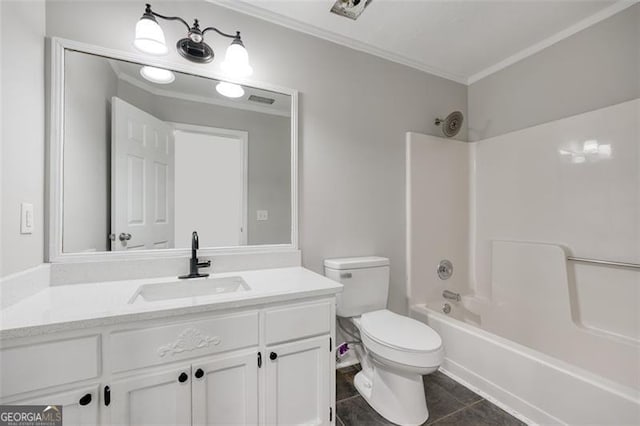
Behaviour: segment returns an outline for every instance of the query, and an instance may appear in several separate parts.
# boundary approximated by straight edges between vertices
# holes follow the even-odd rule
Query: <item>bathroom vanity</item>
[[[164,279],[123,281],[51,286],[2,310],[0,337],[0,404],[62,404],[65,425],[119,424],[334,424],[334,369],[335,297],[343,286],[301,267],[286,268],[215,274],[205,279],[177,281],[174,277]]]

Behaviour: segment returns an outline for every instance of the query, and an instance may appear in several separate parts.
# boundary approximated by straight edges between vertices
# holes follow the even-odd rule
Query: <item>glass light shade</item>
[[[145,53],[156,55],[163,55],[169,53],[165,41],[164,33],[158,23],[151,19],[145,18],[141,18],[136,25],[134,45],[137,49]]]
[[[171,83],[175,80],[175,76],[173,72],[165,69],[148,66],[145,66],[140,69],[140,73],[145,79],[154,83],[161,84],[167,84]]]
[[[225,59],[221,66],[222,70],[227,74],[233,77],[240,78],[250,76],[253,72],[253,70],[249,63],[248,53],[242,44],[234,42],[226,49]]]
[[[216,91],[222,95],[231,98],[238,98],[244,95],[244,89],[239,85],[231,83],[225,82],[219,82],[216,86]]]

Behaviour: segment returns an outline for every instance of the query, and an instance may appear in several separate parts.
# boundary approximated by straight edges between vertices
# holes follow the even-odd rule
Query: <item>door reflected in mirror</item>
[[[238,86],[242,93],[239,97],[226,97],[215,88],[220,81],[70,50],[65,50],[63,169],[63,252],[69,253],[185,248],[191,247],[191,231],[198,230],[201,247],[228,247],[271,244],[290,244],[292,235],[291,174],[291,100],[289,95],[246,86]]]

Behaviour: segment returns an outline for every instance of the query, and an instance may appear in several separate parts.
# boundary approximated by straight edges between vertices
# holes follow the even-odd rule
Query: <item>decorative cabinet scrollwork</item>
[[[200,331],[194,328],[187,328],[179,335],[175,342],[160,346],[157,351],[160,357],[164,357],[167,355],[175,355],[184,352],[191,351],[221,344],[221,339],[217,336],[209,336],[205,335]]]

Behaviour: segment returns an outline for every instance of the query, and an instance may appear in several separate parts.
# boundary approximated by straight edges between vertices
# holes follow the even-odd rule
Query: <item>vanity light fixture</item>
[[[225,82],[219,82],[216,86],[216,91],[222,95],[231,98],[238,98],[243,96],[245,92],[242,86],[233,83]]]
[[[147,80],[154,83],[159,84],[170,84],[175,80],[175,76],[173,72],[165,69],[148,66],[143,66],[140,70],[140,74]]]
[[[198,19],[194,19],[192,27],[183,18],[165,16],[152,11],[150,4],[146,4],[145,11],[136,26],[134,46],[142,52],[154,55],[164,55],[168,52],[163,31],[158,23],[156,18],[178,21],[185,25],[187,29],[187,37],[178,40],[176,47],[180,55],[193,62],[200,63],[210,63],[215,57],[213,50],[204,40],[205,33],[213,31],[224,37],[233,39],[226,52],[225,59],[221,66],[223,70],[231,76],[238,78],[246,77],[252,74],[253,70],[249,63],[248,55],[241,38],[239,30],[232,34],[227,34],[213,27],[200,28]]]

